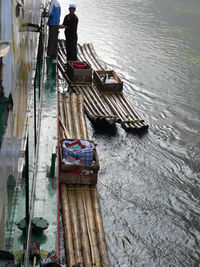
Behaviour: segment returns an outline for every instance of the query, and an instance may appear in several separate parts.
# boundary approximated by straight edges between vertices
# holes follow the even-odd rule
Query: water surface
[[[113,0],[83,1],[77,0],[77,14],[79,18],[79,25],[78,32],[80,44],[92,42],[99,57],[105,61],[108,66],[116,71],[124,82],[124,93],[137,111],[150,125],[148,133],[142,136],[129,134],[119,127],[116,135],[104,135],[96,133],[90,125],[90,135],[98,144],[98,151],[101,169],[99,174],[98,189],[101,203],[104,226],[111,264],[116,267],[143,266],[199,266],[200,262],[200,163],[200,141],[199,137],[200,113],[200,29],[200,2],[196,0],[142,0]],[[68,11],[68,4],[60,1],[62,6],[62,19]]]

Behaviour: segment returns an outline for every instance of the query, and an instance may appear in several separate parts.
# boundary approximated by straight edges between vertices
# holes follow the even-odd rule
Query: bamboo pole
[[[74,128],[75,138],[80,139],[81,139],[81,132],[79,118],[78,109],[77,94],[75,93],[71,93],[71,104],[72,116],[73,124]]]
[[[121,110],[117,109],[115,100],[114,100],[110,94],[106,94],[106,99],[110,104],[114,111],[119,117],[122,121],[121,123],[124,128],[126,129],[130,129],[131,127],[126,123],[124,122],[127,121],[127,114],[126,114],[120,109]]]
[[[63,53],[64,51],[65,56],[67,56],[65,45],[63,40],[62,39],[60,43],[61,45]]]
[[[111,113],[111,112],[105,104],[101,98],[98,91],[97,91],[96,87],[92,86],[94,94],[96,97],[98,102],[102,104],[100,105],[104,108],[105,112],[106,113],[112,116]],[[114,115],[113,116],[114,118]]]
[[[134,115],[135,113],[135,116],[136,120],[140,120],[139,116],[132,106],[130,105],[129,101],[125,98],[123,94],[121,95],[121,99],[124,103],[124,105],[126,105],[130,110],[130,112],[131,110]],[[141,122],[141,123],[144,127],[148,127],[148,126],[145,122]]]
[[[108,113],[106,109],[104,108],[104,104],[103,106],[101,101],[98,101],[100,100],[96,97],[96,93],[95,95],[94,90],[93,91],[91,86],[91,88],[88,87],[84,89],[87,91],[88,98],[94,99],[93,100],[94,104],[98,109],[99,113],[103,113],[104,115],[108,115]]]
[[[82,91],[81,87],[79,90],[81,90],[84,94],[85,98],[85,102],[88,104],[89,108],[93,111],[93,115],[97,116],[96,117],[96,120],[101,120],[99,119],[104,118],[104,116],[101,112],[101,111],[98,106],[98,105],[95,100],[94,101],[90,95],[88,88],[89,87],[84,87]]]
[[[73,240],[74,248],[75,260],[76,264],[78,262],[83,262],[82,250],[80,236],[79,225],[77,213],[76,200],[75,190],[73,190],[73,185],[71,191],[69,185],[68,188],[69,206],[70,212],[71,224]]]
[[[122,105],[120,105],[120,103],[117,98],[116,95],[117,94],[108,94],[108,96],[111,101],[116,108],[121,114],[124,118],[124,121],[128,116],[129,114],[124,111],[126,110],[124,110]]]
[[[71,101],[71,94],[69,93],[65,93],[66,99],[65,98],[66,102],[65,100],[66,104],[66,112],[68,127],[69,132],[72,139],[76,138],[75,137],[75,133],[73,128],[72,119]]]
[[[101,264],[105,267],[110,267],[110,261],[109,261],[107,248],[105,236],[103,227],[103,223],[102,218],[100,205],[99,201],[98,194],[97,190],[91,190],[91,196],[93,207],[93,211],[95,220],[96,230],[98,240],[98,244],[101,260]]]
[[[88,58],[92,64],[91,64],[93,69],[98,69],[98,65],[94,59],[92,55],[90,50],[89,49],[88,44],[84,43],[86,44],[83,44],[83,48],[84,48],[86,55],[87,53]]]
[[[69,125],[67,116],[66,112],[67,114],[66,103],[66,98],[64,93],[63,96],[63,112],[65,120],[65,127],[68,131],[69,127]]]
[[[89,43],[88,45],[91,52],[99,67],[98,68],[98,69],[105,70],[106,68],[105,63],[103,67],[102,62],[103,64],[102,60],[100,60],[96,53],[96,52],[92,43]]]
[[[98,247],[97,237],[96,234],[96,230],[93,213],[92,206],[90,191],[91,190],[85,190],[83,191],[82,191],[84,207],[85,208],[88,225],[88,229],[90,236],[91,242],[91,246],[93,257],[93,265],[96,266],[101,266],[100,263],[100,257]]]
[[[119,112],[113,104],[108,95],[109,94],[104,94],[105,99],[109,105],[111,109],[114,113],[115,114],[123,121],[124,120],[120,113]]]
[[[66,139],[70,139],[71,137],[69,131],[65,128],[64,124],[59,116],[59,120],[61,125],[64,130],[64,132]]]
[[[63,101],[62,98],[62,94],[59,94],[59,103],[58,108],[59,106],[58,113],[60,117],[61,115],[60,109],[61,110],[62,109],[62,105]],[[64,131],[62,127],[58,127],[61,129],[59,130],[60,136],[60,140],[63,140],[65,138]]]
[[[128,117],[130,118],[128,119],[134,122],[131,122],[131,125],[135,128],[140,128],[142,125],[140,121],[139,123],[139,119],[135,114],[135,113],[131,111],[128,105],[123,101],[122,97],[121,93],[120,95],[116,95],[116,99],[117,97],[119,102],[120,102],[124,109],[129,115]]]
[[[64,103],[65,101],[63,97],[63,96],[64,95],[59,93],[59,121],[64,131],[63,132],[65,136],[65,138],[70,139],[70,137],[71,137],[69,132],[66,127],[67,126],[66,115],[65,117]]]
[[[78,97],[79,116],[81,128],[81,138],[86,140],[88,139],[88,135],[86,123],[85,119],[84,104],[84,96],[81,94],[79,94]]]
[[[94,111],[95,111],[94,114],[101,114],[101,113],[93,99],[91,97],[88,91],[88,87],[84,87],[83,90],[80,88],[81,91],[82,90],[85,96],[86,100],[87,98],[87,103],[88,101],[90,108],[91,106]]]
[[[58,50],[59,60],[62,65],[63,67],[65,63],[64,59],[64,56],[61,50]]]
[[[76,190],[77,208],[77,213],[79,221],[80,229],[80,233],[82,245],[83,256],[85,265],[84,266],[92,267],[92,258],[91,253],[90,242],[91,242],[89,238],[87,225],[86,218],[83,201],[82,194],[82,190],[80,189],[81,190]],[[75,187],[78,188],[78,186]]]
[[[134,128],[138,128],[138,126],[136,125],[132,125],[132,121],[134,120],[131,115],[120,100],[121,99],[117,96],[120,94],[114,94],[110,95],[110,97],[111,100],[113,104],[114,103],[116,107],[122,115],[124,119],[123,120],[122,122],[121,122],[124,128],[127,129]]]
[[[84,100],[86,111],[87,113],[90,118],[93,118],[94,121],[98,120],[97,119],[97,115],[95,111],[91,105],[90,104],[86,96],[85,97],[85,93],[84,95],[84,98],[85,102]],[[79,87],[77,86],[75,90],[77,89],[78,93],[84,93],[84,92],[84,90],[83,90]]]
[[[67,266],[71,267],[72,266],[75,264],[74,251],[72,233],[70,217],[69,202],[68,197],[68,193],[66,189],[66,185],[62,183],[61,188],[61,193],[62,207],[63,225],[64,230],[65,248],[65,252],[67,264]]]
[[[78,56],[80,61],[84,61],[84,58],[81,51],[80,46],[78,43],[77,48]]]
[[[87,102],[87,100],[84,96],[84,107],[88,117],[92,120],[95,121],[96,119],[96,115],[95,117],[94,113],[92,114],[89,106]],[[74,86],[73,88],[75,92],[79,94],[83,94],[81,90],[79,90],[77,86]]]
[[[80,46],[80,50],[84,58],[83,62],[84,61],[86,62],[90,65],[89,61],[88,60],[87,55],[83,49],[83,46]]]
[[[65,62],[67,62],[66,55],[67,57],[65,49],[62,45],[58,50],[58,51],[63,58],[64,60],[65,58]]]

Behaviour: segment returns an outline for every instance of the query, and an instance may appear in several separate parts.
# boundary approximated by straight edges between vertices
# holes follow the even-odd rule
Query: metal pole
[[[25,192],[26,196],[25,198],[26,204],[25,202],[26,206],[25,207],[26,211],[25,209],[26,215],[26,239],[27,237],[29,221],[29,137],[27,136],[26,153],[26,167],[25,171],[26,169],[25,176]]]
[[[34,146],[36,150],[37,140],[37,129],[36,131],[37,127],[36,112],[36,77],[34,80]]]

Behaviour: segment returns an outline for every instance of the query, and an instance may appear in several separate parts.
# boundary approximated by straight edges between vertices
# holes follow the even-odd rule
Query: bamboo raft
[[[81,84],[79,85],[73,85],[73,91],[77,93],[80,93],[84,95],[85,102],[84,104],[86,113],[90,120],[96,123],[100,123],[101,122],[103,123],[114,124],[117,122],[121,122],[121,120],[115,115],[113,113],[109,107],[105,102],[101,95],[95,87],[90,84],[85,85]],[[64,79],[66,79],[72,86],[72,84],[69,80],[66,74],[66,57],[65,50],[64,48],[60,46],[58,53],[59,64],[58,67]]]
[[[62,210],[64,234],[66,259],[68,267],[72,267],[75,263],[82,262],[84,267],[101,266],[105,266],[109,267],[110,265],[103,226],[99,200],[96,186],[86,185],[71,185],[61,184],[61,194]],[[67,138],[68,139],[77,139],[88,140],[88,134],[85,120],[84,105],[84,98],[82,94],[70,93],[63,94],[59,93],[59,136],[60,140]]]
[[[59,40],[58,53],[59,69],[64,79],[68,80],[70,86],[73,91],[79,93],[83,94],[85,99],[85,110],[87,115],[92,121],[99,122],[107,122],[111,124],[120,123],[123,128],[127,131],[134,131],[139,132],[147,130],[148,126],[143,119],[141,119],[134,109],[125,96],[123,92],[117,92],[99,91],[97,87],[92,83],[87,85],[71,83],[69,79],[66,74],[66,52],[64,42],[64,40]],[[103,71],[107,70],[106,64],[102,62],[97,55],[92,44],[88,43],[89,44],[78,45],[78,60],[87,62],[91,66],[93,70],[99,70]]]

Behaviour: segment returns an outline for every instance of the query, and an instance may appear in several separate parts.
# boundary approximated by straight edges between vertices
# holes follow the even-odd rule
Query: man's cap
[[[76,9],[76,5],[75,4],[71,4],[70,3],[69,8],[73,8]]]

